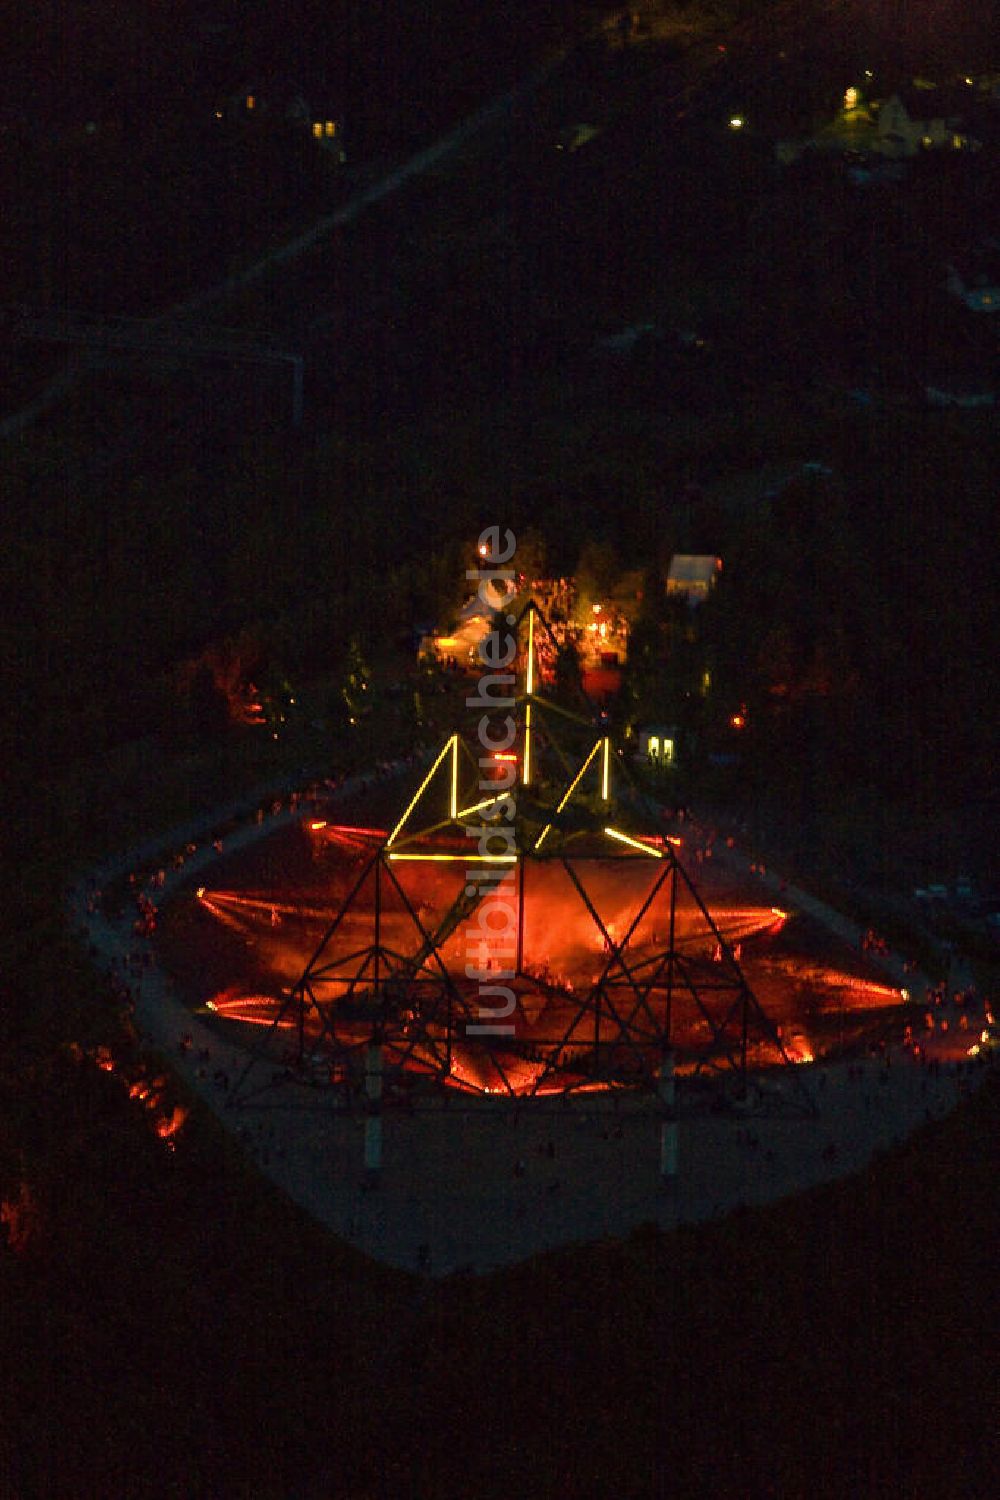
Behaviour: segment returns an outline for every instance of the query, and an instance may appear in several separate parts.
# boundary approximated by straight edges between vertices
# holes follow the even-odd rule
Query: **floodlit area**
[[[434,1084],[474,1093],[526,1094],[629,1087],[655,1071],[664,1034],[668,1031],[680,1074],[713,1076],[746,1047],[748,1067],[767,1068],[828,1058],[877,1040],[901,1015],[906,993],[888,982],[866,955],[852,950],[810,918],[775,905],[769,892],[728,872],[699,845],[675,853],[697,870],[697,894],[680,880],[673,895],[658,861],[605,857],[527,862],[521,879],[513,868],[492,894],[492,913],[483,906],[455,919],[466,878],[464,865],[426,859],[399,862],[376,888],[376,856],[387,830],[365,817],[365,798],[326,817],[312,814],[217,865],[165,906],[157,939],[160,958],[190,1005],[228,1038],[283,1066],[297,1056],[300,1026],[315,1081],[357,1083],[363,1048],[379,1016],[373,992],[404,959],[413,977],[400,994],[385,1042],[385,1067],[400,1094]],[[482,985],[508,989],[514,997],[501,1037],[484,1044],[469,1020]],[[744,1028],[730,971],[735,958],[767,1021]],[[304,1006],[294,991],[327,937],[310,983],[316,1006]],[[517,930],[521,933],[521,963],[514,961]]]
[[[910,1004],[847,923],[698,825],[642,840],[663,857],[579,859],[572,865],[608,938],[649,1004],[634,1017],[620,1004],[627,987],[586,987],[615,957],[558,859],[528,863],[523,956],[509,1036],[490,1046],[434,1010],[418,1018],[386,1006],[379,1111],[373,1115],[366,1070],[372,1054],[373,929],[381,895],[364,878],[408,795],[397,776],[361,777],[215,839],[181,843],[185,860],[168,860],[153,929],[129,915],[105,914],[83,887],[73,909],[106,962],[140,964],[137,1022],[270,1177],[319,1220],[380,1260],[434,1274],[502,1265],[557,1245],[624,1233],[640,1224],[694,1223],[744,1204],[763,1203],[863,1167],[873,1154],[954,1106],[974,1065],[984,1075],[988,1056],[972,1057],[981,1006]],[[379,966],[403,950],[411,961],[440,912],[454,909],[455,869],[449,860],[386,861],[400,876],[397,894],[386,899]],[[677,1065],[676,1128],[665,1098],[649,1095],[649,1032],[664,1041],[666,982],[642,980],[642,964],[665,949],[674,955],[671,1032]],[[656,871],[669,868],[668,848],[691,873],[703,911],[678,873],[673,944],[662,944],[664,912],[654,905],[636,921]],[[748,1012],[748,1089],[733,1063],[738,1035],[725,1021],[738,995],[717,946],[735,956],[760,1009]],[[439,944],[461,997],[466,915]],[[302,1009],[292,995],[307,971],[318,1005]],[[350,995],[336,976],[345,963],[362,975]],[[674,1173],[665,1175],[664,1151],[673,1129]],[[600,989],[602,1005],[577,1003]]]
[[[575,711],[544,696],[547,620],[530,600],[518,621],[522,686],[501,747],[478,757],[458,730],[441,745],[293,796],[207,846],[186,843],[182,860],[130,880],[138,918],[123,925],[144,944],[142,1018],[153,1037],[176,1047],[192,1082],[296,1201],[377,1257],[435,1272],[500,1264],[566,1241],[711,1217],[740,1202],[763,1202],[863,1165],[874,1151],[952,1105],[972,1067],[977,1002],[958,995],[948,1014],[922,1013],[904,985],[928,986],[911,963],[702,824],[643,789],[592,704]],[[945,993],[925,1002],[944,1011]]]

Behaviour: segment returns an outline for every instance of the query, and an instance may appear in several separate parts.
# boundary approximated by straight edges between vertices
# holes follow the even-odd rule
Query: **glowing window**
[[[659,757],[660,749],[660,741],[658,736],[650,736],[648,742],[648,751],[651,756]]]
[[[672,762],[674,755],[674,743],[672,739],[664,739],[662,757],[666,762]]]
[[[312,127],[312,133],[315,138],[321,138],[323,133],[323,122],[313,122]]]
[[[246,97],[246,106],[249,111],[252,111],[255,107],[255,97],[251,94]]]
[[[325,122],[324,132],[327,137],[333,137],[336,132],[336,125],[334,121],[328,121]]]

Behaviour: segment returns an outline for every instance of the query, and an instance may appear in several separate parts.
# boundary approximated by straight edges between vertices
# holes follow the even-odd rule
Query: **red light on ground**
[[[273,995],[250,994],[241,992],[238,987],[230,987],[206,1002],[206,1007],[227,1020],[267,1028],[290,1029],[296,1025],[294,1018],[287,1016],[279,1017],[279,1000]]]
[[[162,1139],[168,1139],[176,1134],[187,1118],[188,1112],[184,1107],[177,1105],[171,1115],[158,1120],[155,1128],[158,1136]]]

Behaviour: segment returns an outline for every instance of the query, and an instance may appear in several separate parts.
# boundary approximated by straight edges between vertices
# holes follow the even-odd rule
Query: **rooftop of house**
[[[710,555],[675,554],[671,561],[667,578],[668,585],[673,584],[680,586],[694,585],[707,587],[713,583],[722,566],[721,558]]]

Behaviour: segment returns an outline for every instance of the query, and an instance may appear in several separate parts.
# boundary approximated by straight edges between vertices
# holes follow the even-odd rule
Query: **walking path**
[[[136,1025],[145,1044],[164,1053],[187,1084],[241,1140],[260,1169],[317,1219],[373,1256],[404,1268],[440,1274],[503,1265],[558,1245],[624,1234],[643,1222],[668,1227],[727,1214],[740,1205],[761,1204],[857,1170],[922,1124],[948,1112],[986,1069],[965,1056],[978,1030],[959,1031],[953,1005],[939,1007],[934,1033],[920,1033],[923,1058],[897,1045],[880,1056],[819,1065],[803,1071],[818,1106],[815,1119],[778,1112],[753,1118],[722,1114],[684,1114],[679,1123],[679,1177],[668,1189],[659,1173],[660,1123],[648,1100],[592,1095],[565,1101],[528,1101],[506,1108],[462,1096],[453,1108],[417,1105],[412,1113],[385,1113],[383,1170],[377,1188],[367,1185],[362,1168],[363,1117],[331,1112],[328,1096],[286,1086],[245,1107],[228,1108],[228,1082],[241,1071],[247,1056],[190,1012],[157,965],[150,942],[133,934],[134,909],[116,920],[93,901],[94,883],[105,884],[162,855],[164,840],[107,864],[71,892],[69,910],[108,973],[137,973]],[[799,908],[856,945],[862,934],[837,912],[757,866],[741,851],[716,844],[712,856],[778,897],[785,908]],[[169,860],[155,901],[209,869],[218,855],[210,833],[233,815],[229,808],[198,831],[185,827],[167,845],[184,856],[176,869]],[[224,838],[227,855],[306,815],[308,805],[285,797],[258,811]],[[329,796],[340,800],[358,791],[364,778],[355,775]],[[882,960],[889,973],[902,976],[902,958],[893,954]],[[787,1084],[775,1083],[767,1091],[789,1099]],[[914,1030],[922,1025],[923,1007],[913,1006]]]

